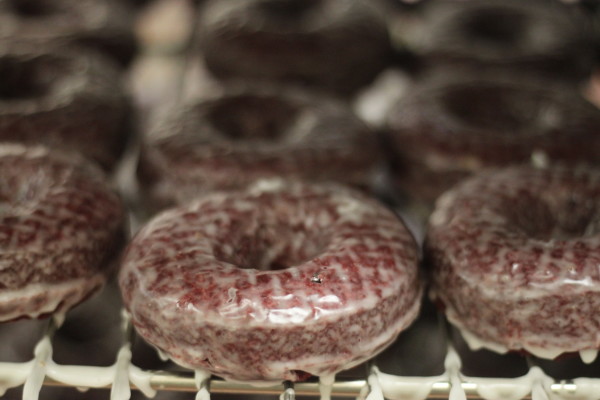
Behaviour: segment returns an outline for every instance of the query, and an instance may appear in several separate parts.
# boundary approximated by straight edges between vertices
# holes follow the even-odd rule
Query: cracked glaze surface
[[[50,151],[43,147],[27,147],[19,145],[1,144],[0,149],[0,171],[2,178],[0,185],[0,320],[4,321],[22,317],[36,317],[53,312],[63,312],[81,301],[103,285],[109,272],[109,261],[122,242],[124,211],[118,197],[108,186],[101,171],[77,156]]]
[[[416,316],[420,305],[421,285],[417,270],[417,252],[415,242],[398,218],[378,203],[344,187],[297,184],[286,185],[278,181],[260,181],[245,192],[215,193],[203,197],[188,206],[167,211],[152,220],[132,241],[123,260],[120,283],[126,306],[132,314],[134,324],[141,335],[180,364],[193,369],[204,369],[222,377],[240,380],[301,380],[308,374],[323,376],[351,367],[373,356],[391,342]]]
[[[432,269],[432,294],[445,305],[449,320],[475,337],[487,347],[497,350],[525,350],[539,357],[553,358],[563,353],[600,348],[600,317],[597,311],[600,306],[600,169],[585,169],[513,167],[484,173],[466,181],[441,197],[430,219],[426,250]]]
[[[144,139],[138,170],[138,178],[146,194],[145,199],[156,209],[175,204],[181,204],[209,191],[239,189],[260,178],[285,177],[315,181],[337,181],[368,188],[380,159],[376,135],[366,126],[341,102],[288,89],[282,91],[269,86],[260,88],[231,88],[223,94],[189,103],[174,109],[149,130]]]

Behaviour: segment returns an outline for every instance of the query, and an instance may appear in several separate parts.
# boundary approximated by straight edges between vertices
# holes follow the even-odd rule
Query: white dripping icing
[[[332,388],[335,381],[335,374],[331,374],[329,375],[323,375],[319,376],[319,384],[320,400],[330,400],[331,396]]]
[[[462,386],[462,379],[460,375],[461,363],[460,358],[457,353],[451,345],[449,345],[444,364],[448,380],[451,386],[449,396],[449,400],[466,400],[466,394]]]
[[[130,364],[129,369],[129,379],[146,397],[151,398],[156,395],[156,390],[152,388],[151,383],[151,374],[137,367]]]
[[[425,400],[429,395],[435,383],[445,380],[445,375],[430,377],[398,377],[394,375],[386,374],[378,371],[378,379],[385,398],[391,399],[414,400]]]
[[[369,393],[366,398],[366,400],[384,400],[382,389],[379,381],[377,373],[377,369],[372,369],[367,380],[369,387]]]
[[[129,380],[129,369],[131,357],[130,343],[125,343],[118,352],[117,360],[114,366],[114,380],[111,389],[110,400],[128,400],[131,396],[131,392]]]
[[[587,349],[579,351],[579,354],[581,359],[584,363],[589,364],[593,363],[596,359],[598,354],[598,350],[596,349]]]
[[[0,385],[0,396],[3,396],[6,391],[11,388],[21,385],[27,378],[32,368],[34,361],[30,361],[25,363],[0,363],[0,374],[1,378]]]
[[[295,391],[293,387],[289,387],[284,390],[284,392],[279,396],[279,400],[295,400]]]
[[[152,374],[130,364],[131,352],[129,343],[124,344],[119,353],[115,364],[107,367],[57,365],[52,360],[52,350],[51,337],[54,327],[58,327],[64,319],[59,316],[54,318],[54,324],[38,343],[34,351],[34,359],[28,362],[20,363],[0,363],[0,396],[8,389],[24,384],[23,399],[28,400],[37,400],[42,385],[46,376],[56,381],[73,386],[81,390],[86,390],[90,388],[100,388],[109,386],[114,382],[112,398],[125,399],[130,397],[125,395],[130,392],[130,381],[148,397],[153,397],[156,392],[151,386],[150,382]],[[128,314],[123,314],[123,333],[127,331],[129,324]]]
[[[592,378],[577,378],[573,380],[573,383],[577,388],[575,392],[569,392],[569,397],[573,399],[595,399],[600,398],[600,380]]]
[[[161,349],[155,348],[156,351],[158,356],[161,361],[166,362],[170,360],[169,356],[164,352]]]
[[[357,396],[356,400],[365,400],[369,393],[369,389],[368,385],[364,385],[360,390],[358,395]]]
[[[500,354],[505,354],[509,351],[506,347],[500,344],[483,340],[464,327],[450,314],[448,320],[460,331],[461,335],[471,350],[475,351],[482,349],[487,349]],[[533,346],[526,344],[522,344],[522,349],[539,358],[553,360],[563,353],[572,352],[573,350],[555,347],[556,348],[545,348]],[[580,354],[584,363],[583,357],[592,357],[591,351],[597,352],[597,350],[590,349],[586,350],[583,350],[584,354]]]
[[[194,379],[197,391],[195,398],[195,400],[210,400],[210,393],[208,390],[208,382],[211,376],[211,373],[205,370],[197,369],[194,374]]]
[[[476,385],[479,396],[484,399],[494,400],[498,399],[507,400],[519,400],[534,392],[536,396],[541,396],[540,390],[546,395],[552,383],[551,378],[547,377],[539,367],[532,367],[526,375],[516,378],[469,378],[470,382]]]
[[[531,396],[532,400],[549,400],[548,391],[550,388],[552,382],[544,373],[539,367],[532,367],[528,374],[532,378],[531,387]]]
[[[23,390],[23,400],[37,400],[46,375],[46,367],[52,355],[52,348],[49,334],[47,332],[43,338],[39,341],[34,350],[34,357],[29,374],[26,378]]]

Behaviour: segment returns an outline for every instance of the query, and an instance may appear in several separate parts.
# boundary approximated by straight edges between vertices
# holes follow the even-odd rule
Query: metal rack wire
[[[375,400],[430,399],[528,399],[539,400],[552,398],[571,399],[587,399],[600,397],[600,378],[579,378],[572,380],[555,381],[544,373],[539,367],[533,366],[525,376],[514,378],[486,378],[465,376],[460,373],[461,359],[450,344],[445,359],[445,372],[438,376],[419,377],[399,376],[381,372],[377,366],[372,366],[367,379],[338,379],[328,387],[316,381],[296,383],[285,382],[261,384],[227,381],[189,371],[183,372],[142,370],[131,363],[131,349],[134,333],[127,314],[123,313],[122,335],[123,342],[113,365],[106,367],[78,365],[58,365],[52,361],[52,338],[59,325],[53,320],[49,321],[45,331],[35,348],[33,360],[25,363],[0,363],[0,387],[6,388],[24,385],[23,399],[36,399],[42,386],[76,387],[80,389],[95,388],[111,389],[111,399],[124,400],[129,398],[132,390],[141,390],[147,397],[151,397],[158,391],[203,392],[206,398],[213,394],[280,396],[284,400],[293,400],[296,396],[330,398],[351,398]]]
[[[52,362],[52,337],[59,325],[52,319],[48,324],[43,336],[36,346],[34,359],[25,363],[0,362],[0,390],[24,385],[23,399],[36,399],[42,386],[89,388],[105,388],[112,391],[111,398],[122,400],[129,399],[132,390],[140,390],[148,397],[159,391],[187,392],[213,394],[281,396],[285,400],[293,400],[295,396],[370,399],[368,400],[434,399],[450,398],[454,400],[482,398],[489,399],[517,399],[521,398],[539,400],[555,397],[570,399],[600,398],[600,378],[578,378],[571,380],[556,381],[546,375],[540,368],[533,366],[525,376],[514,378],[469,377],[461,374],[461,360],[449,344],[446,359],[445,372],[439,375],[419,377],[394,375],[382,372],[374,365],[365,379],[338,379],[324,390],[324,385],[316,381],[296,383],[282,382],[259,385],[199,376],[192,371],[183,372],[173,371],[154,371],[139,368],[131,363],[133,332],[128,318],[124,314],[122,328],[123,342],[112,366],[104,367],[80,365],[60,365]],[[189,63],[189,49],[196,46],[196,34],[193,34],[188,43],[184,67]],[[183,91],[183,72],[178,91],[180,98]]]

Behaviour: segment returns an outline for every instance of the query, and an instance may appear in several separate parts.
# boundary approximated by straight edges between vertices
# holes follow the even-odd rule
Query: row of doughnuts
[[[133,240],[125,254],[120,279],[126,305],[140,334],[182,365],[237,379],[304,379],[307,373],[324,376],[352,366],[382,350],[417,314],[422,290],[417,266],[417,245],[397,217],[364,194],[339,186],[266,180],[252,184],[257,178],[274,177],[326,181],[335,180],[366,188],[378,160],[377,139],[339,100],[330,100],[296,89],[268,89],[261,76],[248,75],[262,85],[260,91],[247,86],[173,110],[143,138],[138,174],[145,198],[154,209],[195,200],[152,219]],[[439,107],[430,113],[438,119],[441,108],[449,108],[453,117],[466,117],[471,123],[498,126],[494,110],[502,110],[501,121],[521,125],[522,108],[511,109],[514,98],[537,111],[540,121],[568,145],[584,139],[590,147],[573,149],[554,144],[542,148],[546,158],[555,154],[594,159],[597,137],[590,132],[597,123],[596,109],[552,96],[537,86],[530,95],[525,89],[490,81],[492,97],[500,91],[500,99],[488,108],[478,95],[482,82],[475,80],[440,94]],[[261,61],[279,47],[292,48],[297,44],[274,44],[270,35],[255,35],[267,23],[260,18],[278,17],[275,38],[292,29],[295,16],[301,16],[311,33],[324,12],[349,13],[352,34],[365,25],[365,38],[384,37],[352,7],[345,9],[331,1],[275,3],[265,1],[244,5],[233,2],[222,10],[212,4],[202,17],[216,23],[218,39],[241,39],[243,50],[258,48],[252,56]],[[590,228],[576,226],[570,235],[592,237],[583,241],[593,256],[575,265],[574,280],[584,281],[597,253],[596,203],[598,181],[593,172],[580,173],[592,189],[579,195],[584,200],[575,207],[590,207],[581,218],[592,221]],[[325,81],[333,85],[320,88],[325,91],[354,90],[352,84],[340,72],[355,69],[353,49],[339,54],[336,42],[333,51],[313,38],[303,38],[306,48],[319,50],[310,62],[322,55],[340,69],[338,79],[325,74],[306,87]],[[447,287],[469,294],[458,300],[438,294],[456,322],[458,311],[468,307],[454,303],[474,297],[463,284],[446,285],[457,264],[446,263],[441,251],[453,247],[434,238],[441,235],[432,230],[426,248],[432,263],[440,263],[439,287]],[[430,101],[425,100],[411,111],[409,106],[399,106],[424,133],[442,125],[447,136],[452,119],[433,120],[417,116]],[[37,81],[26,96],[38,96],[38,90],[64,93],[66,89],[47,88],[45,72],[33,70]],[[307,70],[273,73],[277,80],[289,73],[298,82],[308,82],[314,70],[328,70],[308,65]],[[415,145],[406,153],[418,160],[427,160],[430,155],[416,146],[431,139],[416,131]],[[239,27],[249,15],[253,18],[248,38],[224,25],[229,21]],[[223,62],[229,69],[222,76],[234,74],[231,69],[246,62],[211,60],[208,67],[217,70]],[[455,208],[435,213],[431,223],[454,220]],[[539,344],[525,345],[512,336],[505,348],[530,350]],[[524,178],[527,189],[555,179],[534,171],[533,176],[544,175],[534,184]],[[545,263],[524,273],[526,281],[547,269]],[[304,59],[291,52],[291,65],[303,64]],[[555,207],[562,209],[575,200],[568,198]],[[538,195],[518,190],[515,198]],[[90,138],[87,144],[103,144],[105,139]],[[467,327],[473,331],[479,316],[474,316]],[[502,180],[485,174],[483,182]],[[509,143],[500,156],[514,152]],[[472,211],[475,201],[461,200]],[[471,104],[483,105],[472,114]],[[475,332],[492,343],[495,338]],[[547,175],[562,174],[551,167]],[[226,43],[217,41],[216,48],[225,48]],[[563,243],[559,251],[572,251]],[[8,97],[22,97],[8,90]],[[484,184],[474,183],[478,193]],[[399,147],[410,140],[398,139]],[[465,145],[478,149],[479,142]],[[438,148],[453,148],[444,142]],[[335,30],[336,39],[345,32]],[[593,309],[593,298],[585,306]],[[461,104],[466,97],[474,103]],[[522,265],[516,257],[509,261]],[[220,52],[209,51],[211,58]],[[114,219],[100,214],[99,219]],[[593,296],[593,289],[583,294]]]
[[[515,174],[534,175],[538,186],[543,186],[545,181],[562,172],[553,165],[557,160],[574,163],[585,161],[591,163],[595,162],[598,145],[598,137],[595,133],[598,122],[598,110],[584,100],[573,83],[591,69],[591,47],[587,47],[585,37],[577,28],[577,16],[570,16],[562,11],[569,9],[560,4],[538,3],[525,6],[513,2],[503,3],[491,1],[461,6],[444,4],[434,7],[444,7],[444,13],[451,14],[446,21],[463,21],[462,16],[452,20],[451,16],[466,12],[471,16],[465,28],[472,29],[472,34],[483,34],[483,42],[499,39],[496,49],[490,49],[490,42],[484,47],[490,51],[478,58],[476,54],[460,54],[460,49],[451,57],[443,52],[454,50],[450,45],[431,48],[423,47],[422,60],[426,61],[428,73],[416,83],[408,96],[390,112],[390,138],[396,162],[401,166],[412,163],[407,169],[413,175],[412,180],[401,174],[397,179],[410,195],[422,197],[421,187],[432,192],[423,197],[430,202],[455,183],[483,167],[529,162],[532,157],[541,165],[550,165],[545,173],[530,172],[525,166]],[[246,98],[246,104],[243,109],[252,111],[236,113],[232,105],[224,111],[224,104],[233,100],[240,106],[240,99],[226,90],[218,101],[211,99],[199,104],[191,104],[174,111],[148,134],[147,148],[142,150],[139,174],[143,185],[149,181],[151,190],[160,198],[171,197],[171,203],[189,199],[201,194],[200,198],[190,205],[162,214],[151,222],[135,240],[126,256],[126,266],[121,279],[128,295],[126,302],[131,308],[139,310],[134,315],[134,322],[142,334],[185,366],[205,368],[216,374],[228,377],[243,376],[248,379],[262,376],[272,378],[282,373],[275,372],[277,363],[259,362],[255,351],[244,351],[240,346],[249,346],[254,349],[255,342],[250,337],[262,343],[265,331],[269,331],[276,338],[280,333],[265,322],[256,329],[241,329],[248,338],[240,339],[242,344],[234,345],[229,342],[236,337],[224,332],[222,326],[226,317],[220,316],[217,323],[207,316],[217,309],[241,319],[253,327],[258,317],[260,321],[268,320],[263,309],[252,300],[251,292],[244,293],[244,297],[238,297],[239,290],[235,285],[226,298],[217,300],[219,290],[223,292],[227,285],[221,287],[220,282],[213,283],[218,289],[214,292],[204,288],[202,281],[186,290],[197,291],[199,297],[215,298],[215,308],[207,309],[194,302],[194,296],[184,299],[173,295],[171,283],[160,285],[157,281],[156,265],[171,265],[157,260],[167,251],[161,247],[170,242],[167,238],[170,232],[180,232],[183,239],[191,235],[180,231],[184,214],[194,225],[199,218],[209,231],[198,235],[209,238],[216,234],[222,239],[221,229],[229,230],[232,224],[245,232],[242,238],[231,239],[240,251],[248,246],[262,248],[264,239],[269,242],[276,257],[280,257],[279,246],[295,248],[286,242],[286,234],[278,234],[283,243],[274,240],[272,234],[262,233],[265,228],[261,222],[251,223],[237,215],[237,205],[232,199],[249,196],[248,192],[234,188],[245,187],[245,181],[253,181],[257,171],[268,178],[274,171],[278,175],[287,175],[287,165],[294,165],[297,159],[279,148],[277,154],[286,154],[286,165],[267,154],[269,161],[265,163],[264,152],[271,146],[290,146],[293,153],[299,152],[296,146],[286,143],[288,132],[272,135],[273,127],[281,120],[272,120],[272,113],[283,106],[265,102],[264,110],[256,106],[260,100]],[[297,60],[294,52],[289,56],[282,51],[270,54],[270,50],[285,46],[284,51],[302,49],[307,52],[314,49],[301,46],[310,42],[316,49],[309,61],[314,64],[320,61],[320,48],[313,34],[319,29],[319,12],[333,12],[333,2],[321,1],[305,3],[259,1],[241,5],[232,1],[207,4],[204,16],[208,21],[201,28],[201,39],[208,67],[220,79],[239,82],[249,79],[262,85],[274,85],[283,81],[311,90],[316,86],[323,92],[332,92],[331,87],[318,86],[318,79],[312,80],[308,73],[299,78],[300,72],[293,68],[308,64]],[[140,300],[148,292],[171,299],[175,298],[188,307],[191,301],[194,315],[185,319],[195,319],[197,324],[204,326],[209,334],[204,335],[200,332],[186,332],[185,339],[180,336],[181,328],[172,328],[175,316],[162,316],[166,319],[156,323],[150,317],[159,307],[158,303],[147,308],[141,305],[149,302]],[[519,336],[521,331],[515,337],[508,339],[487,337],[475,332],[472,336],[481,336],[481,341],[497,349],[526,350],[540,355],[554,357],[557,353],[586,350],[595,346],[589,336],[576,346],[565,346],[556,342],[533,345],[527,340],[537,340]],[[442,265],[443,256],[430,256],[431,252],[437,254],[437,246],[441,247],[440,253],[451,246],[444,242],[438,243],[435,233],[428,235],[426,250],[428,262],[434,265]],[[451,298],[443,296],[449,291],[436,287],[435,292],[438,299],[445,304],[448,311],[468,309],[468,304],[460,307],[451,302]],[[542,260],[526,273],[533,275],[545,273],[549,264],[545,262],[547,249],[537,257]],[[596,256],[597,246],[589,245],[592,256],[579,264],[581,269],[588,271]],[[347,70],[343,67],[344,59],[343,47],[333,52],[340,69],[338,74],[344,74]],[[247,272],[227,271],[233,281],[241,280],[244,290]],[[194,160],[201,166],[197,177],[193,178],[196,187],[192,188],[185,179],[193,174],[194,163],[190,160]],[[306,263],[289,267],[287,263],[282,263],[293,277],[302,278],[304,274],[297,272],[295,268],[306,267]],[[275,353],[280,353],[284,350],[276,346],[264,345],[265,358],[270,358]],[[508,32],[506,26],[513,16],[524,24],[515,31]],[[240,265],[247,265],[249,259],[258,262],[254,253],[233,258]],[[156,255],[149,249],[149,238],[156,236],[161,246]],[[539,31],[552,33],[550,40],[543,46],[538,42],[540,36],[534,33]],[[539,11],[558,21],[558,24],[548,24],[534,14]],[[273,189],[249,189],[252,197],[266,197],[262,190],[270,194]],[[220,209],[215,223],[199,212],[205,206],[209,215]],[[249,163],[248,146],[259,153],[256,164]],[[207,206],[205,202],[216,203],[215,195],[220,202],[236,204],[222,208]],[[187,250],[179,248],[182,258],[175,263],[180,267],[187,264]],[[296,380],[303,376],[295,370],[283,374],[285,378]],[[566,201],[553,208],[550,214],[562,214]],[[233,260],[230,256],[207,260],[218,264]],[[282,54],[281,63],[274,65],[268,64],[276,54]],[[263,127],[255,120],[262,117],[271,122],[268,128]],[[260,238],[249,239],[247,229],[255,229]],[[305,167],[294,175],[306,178],[310,172]],[[567,286],[573,283],[557,280],[544,291],[563,283]],[[563,82],[549,81],[549,76],[561,76],[565,78]],[[272,272],[273,280],[277,276],[276,288],[282,287],[278,272]],[[325,166],[319,166],[318,171],[325,176],[330,172]],[[189,273],[205,275],[205,266],[199,270],[193,269]],[[273,291],[273,286],[258,285],[259,290]],[[498,25],[485,26],[499,14]],[[315,373],[315,369],[306,365],[300,370]],[[414,163],[425,164],[426,171],[415,168]],[[170,172],[172,177],[168,178],[167,168],[182,162]],[[458,281],[453,287],[456,291],[465,290]],[[193,253],[205,255],[203,248],[194,248]],[[546,68],[547,76],[543,78],[535,76]],[[503,275],[494,273],[491,280],[501,280]],[[282,114],[296,116],[296,112],[286,109]],[[478,317],[469,320],[472,332]],[[213,189],[232,190],[227,192],[210,193]],[[438,18],[443,11],[428,11]],[[240,135],[240,129],[255,135],[251,136]],[[197,136],[197,141],[190,138],[194,132],[203,132]],[[573,244],[564,242],[558,245],[561,249]],[[595,213],[591,212],[582,218],[595,218]],[[592,228],[591,235],[593,244],[597,234]],[[451,318],[453,322],[459,321],[455,311]],[[574,53],[582,58],[572,63]],[[217,103],[221,113],[211,110]],[[546,335],[561,334],[557,331],[549,331]],[[478,277],[468,284],[478,285]],[[508,41],[497,36],[508,34]],[[228,115],[228,125],[224,124],[224,115]],[[579,144],[583,141],[590,145],[584,148]],[[248,370],[259,371],[257,375],[251,375]],[[256,125],[264,135],[256,134]],[[532,230],[526,232],[524,237],[534,234]],[[290,279],[289,275],[281,273],[286,281]],[[220,353],[213,350],[225,345]],[[518,253],[513,261],[519,265]],[[308,264],[312,265],[316,259],[310,258]],[[593,332],[593,328],[587,327],[585,332]],[[282,268],[278,261],[273,268]],[[136,291],[136,284],[145,289]],[[546,299],[542,298],[540,302],[543,308]],[[558,223],[550,217],[549,224]],[[442,266],[435,266],[434,271],[441,270]],[[413,182],[420,187],[408,187]],[[458,268],[455,264],[443,268]],[[321,276],[316,276],[314,281],[321,281]],[[195,116],[189,111],[196,107]],[[467,301],[478,301],[475,296]],[[313,354],[304,349],[304,355]],[[249,208],[251,203],[241,202]],[[296,131],[293,123],[289,129]],[[275,166],[265,170],[265,165]],[[152,201],[154,196],[144,196]],[[479,264],[473,260],[474,269]],[[238,184],[232,184],[237,176]],[[557,240],[553,236],[545,240]],[[550,248],[552,244],[546,243],[545,247]],[[346,168],[346,164],[340,160],[341,165]],[[223,132],[230,137],[224,139]],[[573,234],[578,238],[581,232]],[[228,339],[219,340],[222,335]],[[259,89],[260,97],[265,96]],[[532,198],[539,193],[531,193]],[[225,352],[232,357],[224,357]],[[345,181],[344,177],[335,179]],[[584,192],[583,197],[591,195]],[[520,235],[520,241],[526,240]],[[245,88],[252,90],[252,85]],[[291,118],[294,123],[299,120]],[[551,302],[555,297],[549,296]],[[186,346],[180,344],[185,340]],[[444,226],[441,230],[450,229]],[[462,276],[459,270],[456,275]],[[480,70],[487,71],[483,75]],[[527,211],[519,208],[519,212]],[[222,51],[210,50],[217,48]],[[234,366],[244,366],[239,369]],[[269,139],[273,141],[269,146]]]
[[[202,348],[207,336],[201,336],[193,354],[183,357],[180,332],[195,333],[191,322],[203,316],[194,306],[185,330],[175,332],[175,347],[163,345],[159,339],[149,340],[180,363],[193,368],[206,368],[227,377],[249,379],[305,379],[307,372],[324,376],[356,364],[384,349],[417,315],[421,290],[417,270],[416,243],[394,214],[364,195],[343,188],[284,183],[279,190],[256,189],[245,202],[238,192],[230,209],[239,211],[223,234],[226,241],[246,230],[239,242],[209,250],[206,279],[216,274],[214,262],[225,263],[226,275],[241,275],[246,262],[251,273],[268,254],[275,255],[269,246],[280,247],[278,259],[263,267],[286,269],[278,276],[271,270],[213,294],[225,294],[224,305],[235,315],[255,291],[276,292],[270,297],[259,295],[266,303],[259,309],[273,325],[251,326],[256,319],[250,311],[238,331],[249,321],[247,346],[255,342],[254,336],[280,330],[281,343],[290,332],[304,338],[285,355],[287,362],[276,359],[256,365],[247,351],[229,353],[248,360],[233,371],[221,366],[226,347],[245,342],[233,335],[232,344],[223,343],[221,331],[230,329],[217,312],[214,334],[222,338]],[[115,166],[126,140],[123,121],[129,116],[126,102],[118,84],[118,71],[97,53],[65,44],[66,38],[79,39],[79,32],[66,34],[60,40],[43,42],[45,49],[24,34],[40,20],[70,16],[58,6],[10,4],[7,11],[26,27],[4,46],[2,57],[6,83],[2,97],[6,110],[4,140],[22,144],[3,144],[3,176],[14,173],[6,198],[9,207],[3,210],[7,247],[6,294],[14,290],[14,299],[4,303],[3,320],[63,313],[98,289],[112,272],[111,261],[122,243],[124,211],[92,160],[109,171]],[[307,94],[267,89],[231,94],[175,114],[157,134],[157,156],[149,157],[147,142],[143,144],[140,170],[151,176],[165,157],[196,167],[204,152],[208,154],[207,171],[187,178],[193,194],[212,192],[218,184],[205,184],[196,177],[219,176],[219,166],[237,157],[246,158],[249,170],[258,160],[264,164],[255,175],[265,177],[260,171],[291,171],[290,176],[340,180],[366,187],[375,162],[372,149],[377,145],[367,128],[341,103]],[[142,250],[158,253],[160,266],[157,296],[181,278],[186,288],[201,276],[195,253],[191,255],[190,275],[164,279],[172,260],[160,260],[160,253],[172,254],[173,247],[158,248],[153,242]],[[158,169],[160,181],[155,186],[167,185],[168,203],[185,200],[170,188],[181,190],[178,174]],[[186,298],[189,305],[199,305],[201,283],[190,294],[177,290],[178,301],[174,303],[177,318]],[[134,314],[134,323],[142,334],[160,328],[156,319],[147,330],[138,308],[125,297],[126,304]],[[237,169],[224,167],[223,182],[236,178],[227,188],[234,188],[255,177],[237,178]],[[244,215],[250,201],[273,204],[265,215]],[[280,300],[284,278],[299,299]],[[150,271],[145,255],[135,262],[134,275]],[[143,279],[128,291],[123,271],[123,290],[137,296],[147,279]],[[182,233],[194,228],[188,221],[191,214],[186,211]],[[208,127],[205,137],[195,138],[195,129]],[[221,225],[223,213],[216,210],[215,230]],[[135,241],[128,249],[126,261],[136,253]],[[201,245],[197,232],[192,231],[192,244]],[[57,250],[35,258],[46,246]],[[280,140],[260,146],[261,137]],[[257,239],[254,225],[260,222],[263,231]],[[303,289],[309,301],[297,305]],[[207,202],[209,208],[222,207],[221,201]],[[81,283],[68,291],[69,278]],[[308,345],[322,341],[321,346],[307,352]],[[249,246],[247,256],[234,246]],[[226,276],[216,280],[220,286],[229,283]],[[274,348],[272,357],[282,357],[280,348]],[[288,246],[293,246],[299,255],[291,255]],[[258,351],[266,346],[264,340],[256,345]],[[294,274],[307,275],[296,283]],[[255,285],[244,293],[248,280]],[[335,326],[344,341],[332,333]],[[209,218],[211,213],[202,213],[198,217]],[[299,265],[293,273],[290,263]],[[19,264],[17,257],[30,261]],[[17,268],[22,276],[10,272]],[[286,331],[288,322],[296,324]],[[175,247],[186,244],[173,241]],[[308,326],[315,326],[308,336]]]
[[[108,1],[23,1],[2,1],[0,13],[0,172],[2,179],[2,212],[1,216],[2,242],[2,321],[64,313],[102,288],[116,266],[116,258],[123,246],[126,229],[126,211],[114,188],[109,183],[106,173],[114,169],[128,140],[130,112],[127,97],[121,83],[121,67],[131,60],[135,47],[131,23],[132,9],[123,3]]]

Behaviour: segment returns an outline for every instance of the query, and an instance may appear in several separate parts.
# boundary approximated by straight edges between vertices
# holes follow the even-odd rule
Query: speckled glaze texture
[[[423,30],[412,45],[426,68],[446,68],[450,65],[460,67],[475,65],[480,69],[489,68],[508,70],[572,82],[577,79],[585,80],[593,68],[593,44],[591,26],[579,8],[559,1],[532,0],[524,2],[519,0],[485,0],[474,2],[459,2],[444,0],[427,4],[423,13]]]
[[[599,164],[598,151],[600,147],[600,111],[569,86],[555,82],[551,83],[519,78],[513,76],[480,74],[476,78],[464,71],[451,70],[430,75],[428,79],[415,83],[407,95],[393,108],[388,117],[390,138],[398,165],[396,173],[399,186],[409,195],[432,204],[439,195],[461,180],[484,167],[503,166],[518,163],[529,163],[534,159],[543,164],[563,163],[568,164]]]
[[[483,173],[468,180],[443,195],[439,200],[430,220],[425,249],[432,276],[432,295],[444,305],[448,319],[492,349],[524,350],[540,357],[553,358],[562,353],[600,348],[600,190],[600,169],[555,167],[541,170],[530,167],[512,167]]]
[[[12,41],[17,40],[23,40],[35,42],[42,47],[45,43],[58,42],[73,45],[88,46],[104,53],[123,64],[128,63],[132,58],[136,47],[133,31],[134,12],[133,7],[126,2],[117,0],[5,0],[0,3],[0,40]]]
[[[106,169],[113,167],[121,154],[127,139],[129,104],[122,88],[117,68],[102,57],[82,49],[69,49],[62,46],[38,46],[19,41],[0,44],[0,141],[12,141],[30,144],[39,144],[76,151],[97,162]]]
[[[333,100],[289,90],[283,91],[266,87],[261,89],[251,88],[233,88],[221,95],[191,103],[172,110],[149,130],[144,138],[138,169],[138,177],[150,209],[159,209],[169,205],[185,202],[198,195],[214,190],[230,190],[244,187],[256,179],[272,177],[283,177],[303,179],[311,181],[339,181],[367,189],[378,165],[379,148],[376,135],[350,111],[346,105]]]
[[[391,53],[391,48],[385,22],[370,3],[353,0],[340,1],[322,0],[215,0],[206,2],[200,25],[201,48],[208,67],[216,76],[226,79],[264,80],[270,82],[282,82],[312,87],[332,93],[349,95],[370,82],[384,67]]]
[[[334,184],[326,186],[268,181],[259,182],[244,192],[216,192],[202,197],[185,207],[168,210],[149,222],[138,234],[127,249],[120,274],[120,284],[126,307],[139,334],[178,363],[189,368],[206,370],[225,378],[239,380],[302,380],[309,374],[323,376],[351,367],[375,355],[393,341],[399,333],[415,319],[419,309],[422,289],[417,269],[418,256],[415,242],[398,217],[375,201],[359,193]]]
[[[0,171],[2,178],[0,189],[0,320],[4,321],[22,317],[36,317],[53,312],[64,312],[101,287],[110,272],[110,262],[122,244],[124,219],[124,210],[118,197],[108,186],[102,172],[96,167],[76,155],[51,151],[41,146],[31,147],[9,144],[0,144]]]

